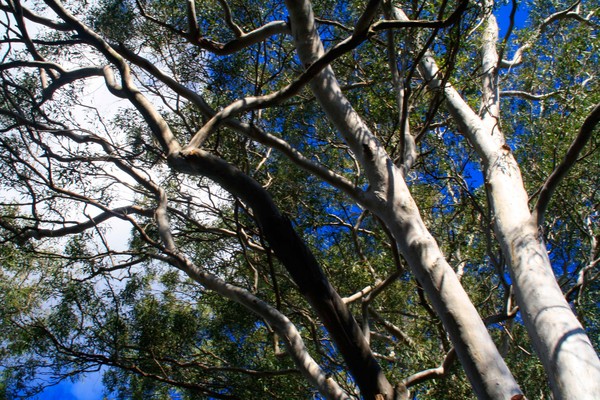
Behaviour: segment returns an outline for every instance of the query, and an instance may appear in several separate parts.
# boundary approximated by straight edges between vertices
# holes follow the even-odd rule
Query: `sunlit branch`
[[[426,370],[419,372],[408,377],[403,380],[403,383],[407,386],[405,387],[410,387],[427,380],[435,379],[443,377],[447,375],[450,367],[456,358],[456,354],[454,349],[452,348],[446,355],[442,363],[439,367]]]
[[[544,100],[550,97],[557,95],[561,93],[561,91],[557,91],[545,94],[538,95],[523,91],[515,90],[507,90],[505,91],[501,91],[500,94],[501,97],[515,97],[533,101]]]
[[[228,55],[261,42],[274,35],[288,33],[290,28],[285,21],[272,21],[248,33],[243,33],[235,39],[224,43],[217,42],[202,36],[200,32],[196,30],[196,26],[193,26],[191,32],[185,32],[148,14],[139,0],[136,1],[140,10],[141,15],[156,24],[189,41],[189,43],[197,46],[202,49],[218,55]]]
[[[351,36],[347,38],[333,47],[324,54],[309,65],[305,65],[306,69],[301,76],[281,90],[267,95],[256,97],[249,97],[237,100],[216,114],[199,130],[186,147],[188,149],[200,147],[209,135],[225,120],[241,113],[257,109],[261,109],[280,104],[296,94],[317,75],[331,64],[336,59],[351,51],[357,47],[368,38],[368,31],[381,0],[371,0],[363,13],[360,17]]]
[[[598,27],[591,20],[592,13],[586,17],[581,16],[578,11],[580,1],[576,1],[573,5],[562,11],[557,12],[544,19],[537,28],[534,35],[532,35],[526,43],[525,43],[516,50],[511,60],[507,60],[501,59],[499,62],[499,67],[504,68],[508,68],[520,65],[523,61],[523,55],[525,51],[532,47],[535,42],[541,37],[549,25],[557,21],[568,19],[572,19],[589,25],[593,27]]]
[[[369,285],[357,292],[347,297],[342,298],[343,302],[347,304],[351,303],[362,298],[367,295],[367,294],[373,290],[373,286]]]
[[[307,66],[306,70],[295,80],[284,88],[275,92],[263,96],[255,97],[248,97],[235,101],[220,111],[198,131],[189,143],[187,148],[191,148],[200,147],[212,132],[217,129],[224,120],[231,118],[241,113],[253,110],[262,109],[280,104],[298,93],[316,76],[338,58],[358,47],[363,42],[367,39],[367,31],[363,29],[355,31],[353,35],[334,46],[323,55],[311,64]]]
[[[446,28],[451,26],[458,22],[462,15],[466,10],[468,4],[468,0],[462,0],[454,12],[449,17],[444,20],[431,21],[421,20],[410,20],[406,19],[384,20],[374,23],[371,28],[372,31],[378,31],[390,29],[407,28]]]
[[[484,1],[484,26],[481,39],[481,66],[482,70],[481,79],[481,85],[482,97],[480,113],[482,121],[487,127],[492,136],[499,134],[499,121],[500,115],[499,92],[499,75],[497,71],[498,59],[498,53],[497,49],[499,30],[498,24],[495,16],[493,13],[493,1]]]
[[[262,42],[271,36],[279,34],[285,34],[289,32],[289,27],[285,21],[272,21],[261,27],[244,34],[237,38],[225,43],[221,43],[202,37],[198,39],[188,37],[190,43],[217,55],[229,55],[258,43]]]
[[[448,83],[446,79],[441,73],[436,61],[427,46],[422,51],[422,58],[419,59],[417,66],[420,73],[430,88],[442,91],[445,100],[451,114],[458,125],[462,133],[466,135],[480,156],[484,161],[495,154],[499,145],[496,141],[486,140],[490,135],[485,128],[480,116],[476,113],[452,85]],[[404,21],[409,21],[408,16],[399,8],[393,6],[393,12],[396,19]],[[497,140],[502,141],[503,139],[501,135],[496,135]]]
[[[244,34],[243,30],[234,22],[231,9],[227,1],[225,0],[219,0],[219,2],[223,8],[223,9],[225,13],[225,21],[230,28],[234,33],[236,37],[242,37]]]
[[[290,160],[304,169],[314,174],[333,186],[342,190],[353,197],[358,197],[362,196],[361,192],[351,181],[320,164],[311,160],[295,149],[286,141],[274,135],[268,133],[256,126],[242,123],[232,118],[228,118],[221,121],[224,125],[257,141],[265,145],[273,148],[285,154]],[[153,64],[146,59],[121,46],[119,50],[126,59],[142,68],[154,77],[164,83],[172,90],[176,93],[187,99],[200,109],[203,114],[211,118],[216,115],[216,111],[211,108],[202,97],[195,92],[189,89],[161,71]]]

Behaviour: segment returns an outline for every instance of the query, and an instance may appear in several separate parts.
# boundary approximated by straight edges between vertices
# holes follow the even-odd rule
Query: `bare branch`
[[[446,376],[448,372],[450,367],[456,358],[456,354],[454,349],[451,349],[446,355],[442,363],[439,367],[426,370],[417,373],[410,376],[406,378],[402,381],[406,387],[410,387],[427,380],[439,378]]]
[[[572,167],[577,161],[578,156],[591,138],[595,128],[600,122],[600,104],[597,104],[586,118],[583,123],[577,135],[570,146],[561,162],[548,177],[544,183],[540,192],[538,200],[534,208],[533,214],[536,218],[539,227],[543,224],[545,212],[550,202],[553,193]]]
[[[366,287],[355,293],[347,297],[342,298],[343,302],[347,304],[351,303],[365,296],[374,289],[373,288],[372,286],[366,286]]]
[[[444,20],[431,21],[423,20],[410,20],[406,19],[384,20],[376,22],[371,28],[372,31],[378,31],[390,29],[407,28],[426,28],[437,29],[449,27],[457,23],[462,15],[465,11],[468,5],[468,0],[462,0],[454,12],[449,17]]]
[[[227,24],[234,33],[236,37],[240,37],[244,36],[244,32],[243,31],[233,20],[231,9],[229,5],[226,0],[219,0],[219,2],[223,8],[225,13],[225,20]]]
[[[557,12],[544,19],[537,28],[534,35],[533,35],[521,46],[516,50],[511,60],[507,60],[501,59],[499,63],[499,68],[508,68],[516,66],[523,62],[523,55],[525,51],[532,47],[535,42],[541,37],[549,25],[557,21],[572,19],[589,25],[593,27],[597,26],[591,21],[590,16],[586,17],[582,17],[577,10],[580,1],[576,1],[573,5],[562,11]]]
[[[557,91],[545,94],[538,95],[530,93],[524,91],[514,90],[507,90],[505,91],[501,91],[500,94],[501,97],[518,97],[524,99],[537,101],[538,100],[543,100],[561,93],[561,91]]]

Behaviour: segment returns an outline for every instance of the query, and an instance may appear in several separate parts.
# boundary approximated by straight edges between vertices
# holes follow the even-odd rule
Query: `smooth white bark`
[[[207,272],[192,262],[178,250],[171,234],[169,221],[167,213],[167,200],[166,193],[162,189],[155,187],[158,199],[158,204],[155,215],[160,236],[165,246],[166,253],[170,256],[169,261],[187,274],[194,280],[209,289],[245,307],[268,322],[271,327],[283,340],[290,355],[296,366],[309,382],[326,398],[332,400],[346,400],[350,398],[342,388],[322,370],[318,363],[311,357],[300,334],[293,323],[277,309],[271,306],[246,290],[228,283],[216,276]]]
[[[371,195],[364,205],[381,218],[389,228],[417,279],[423,285],[454,344],[459,358],[479,398],[508,399],[521,393],[518,386],[497,350],[475,308],[420,217],[419,210],[408,189],[401,170],[396,167],[381,144],[353,108],[342,92],[331,67],[328,67],[311,82],[311,89],[330,120],[340,132],[365,170],[371,186]],[[292,27],[292,33],[301,61],[308,66],[323,53],[323,47],[315,27],[311,6],[308,1],[287,1]]]
[[[421,61],[420,70],[430,87],[443,90],[451,114],[482,160],[485,176],[485,182],[494,216],[494,224],[498,239],[509,265],[516,298],[524,321],[537,353],[545,367],[555,399],[600,399],[600,362],[584,330],[570,308],[555,278],[535,217],[531,215],[528,204],[528,195],[525,190],[519,167],[499,128],[500,113],[496,69],[498,62],[495,44],[498,28],[495,18],[490,14],[485,22],[482,52],[483,79],[482,84],[482,117],[478,116],[449,84],[442,88],[436,64],[431,53]]]

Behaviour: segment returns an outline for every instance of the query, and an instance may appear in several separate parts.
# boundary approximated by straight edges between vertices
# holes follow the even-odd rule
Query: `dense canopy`
[[[600,399],[600,281],[600,79],[600,6],[595,1],[522,0],[503,1],[433,0],[396,1],[310,0],[0,0],[0,398],[29,398],[62,381],[100,372],[107,398],[128,399],[465,399]]]

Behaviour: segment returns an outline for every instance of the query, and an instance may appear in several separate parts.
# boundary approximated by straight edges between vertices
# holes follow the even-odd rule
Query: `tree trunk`
[[[410,267],[430,298],[435,309],[445,326],[456,349],[457,354],[478,397],[484,399],[508,399],[521,393],[520,389],[500,355],[478,313],[420,217],[419,211],[408,189],[401,170],[397,168],[382,146],[344,96],[331,68],[327,67],[311,81],[311,88],[328,117],[340,132],[364,168],[372,187],[366,201],[358,195],[356,199],[382,219],[390,229]],[[288,1],[286,2],[290,15],[292,32],[299,56],[303,64],[308,66],[325,52],[316,30],[311,6],[308,1]]]
[[[537,222],[537,218],[529,213],[527,197],[516,161],[506,149],[501,149],[495,162],[486,167],[487,185],[494,213],[495,229],[504,254],[508,261],[515,294],[523,320],[531,338],[535,349],[542,362],[547,373],[552,391],[556,399],[600,399],[600,361],[585,331],[572,311],[557,283]],[[511,165],[508,169],[500,167],[506,164]]]
[[[174,168],[187,173],[203,175],[212,179],[234,195],[240,198],[251,207],[266,238],[278,258],[290,274],[302,294],[316,311],[332,338],[349,369],[364,398],[371,400],[381,393],[387,400],[393,397],[393,388],[385,376],[373,354],[358,324],[339,295],[331,285],[311,251],[293,229],[289,220],[281,214],[268,193],[260,184],[219,158],[201,150],[193,150],[187,153],[179,153],[171,156],[170,163]]]
[[[465,136],[476,150],[482,161],[486,188],[493,212],[495,229],[500,245],[509,265],[515,294],[523,319],[536,351],[544,365],[555,399],[600,399],[600,361],[587,335],[566,301],[553,273],[552,267],[537,225],[537,216],[531,215],[528,204],[529,200],[518,165],[505,141],[499,125],[499,115],[498,76],[497,72],[498,60],[496,50],[498,27],[494,16],[490,11],[486,21],[482,44],[482,69],[483,117],[474,112],[451,85],[443,86],[436,63],[431,54],[426,54],[420,64],[420,71],[430,88],[443,91],[449,111]],[[401,10],[395,9],[396,19],[407,20],[406,16]]]

